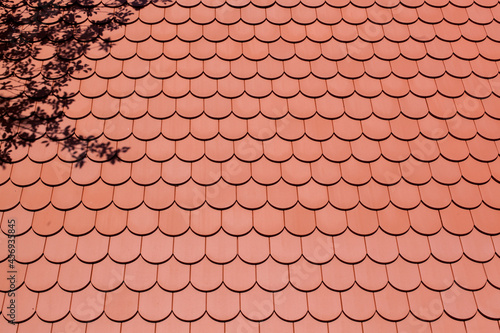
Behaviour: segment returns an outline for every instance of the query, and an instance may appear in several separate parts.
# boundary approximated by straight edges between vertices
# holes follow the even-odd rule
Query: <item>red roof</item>
[[[1,331],[6,332],[303,332],[500,332],[500,4],[489,0],[367,1],[267,0],[179,0],[175,2],[61,0],[45,8],[42,1],[4,1],[0,16],[2,121],[0,185],[0,269],[8,278],[14,269],[15,285],[0,277]],[[8,234],[15,232],[14,266],[9,260]],[[10,303],[15,303],[15,325],[10,324]],[[9,44],[20,33],[28,41]],[[33,21],[34,13],[46,13]]]

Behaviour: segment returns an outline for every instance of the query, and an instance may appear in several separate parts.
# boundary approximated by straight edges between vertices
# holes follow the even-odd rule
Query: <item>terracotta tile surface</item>
[[[32,104],[1,120],[0,189],[0,268],[7,276],[9,220],[16,219],[16,325],[9,324],[10,285],[2,275],[0,286],[0,332],[419,332],[500,332],[500,80],[500,7],[496,1],[269,1],[214,1],[180,0],[100,1],[80,0],[49,5],[56,12],[36,24],[51,33],[35,38],[36,52],[12,46],[6,34],[12,21],[0,21],[1,58],[0,95],[2,106],[26,100]],[[35,1],[5,1],[0,8],[0,18],[30,6],[41,12]],[[50,111],[64,101],[63,115],[58,126],[50,125]],[[78,12],[70,30],[59,16],[70,8]],[[29,113],[46,109],[40,126]],[[24,89],[6,89],[11,82],[20,82]],[[17,27],[34,28],[19,21]]]

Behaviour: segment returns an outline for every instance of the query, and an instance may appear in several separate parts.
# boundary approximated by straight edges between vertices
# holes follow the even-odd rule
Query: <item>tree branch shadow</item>
[[[13,162],[11,155],[15,149],[31,146],[36,140],[42,140],[48,144],[53,141],[58,141],[60,150],[68,152],[77,166],[83,165],[86,156],[90,153],[113,163],[117,160],[117,155],[129,148],[114,148],[112,142],[102,142],[91,136],[83,138],[76,136],[74,127],[68,124],[65,112],[75,101],[76,92],[71,90],[71,82],[77,73],[88,73],[91,69],[81,58],[91,47],[106,51],[112,47],[112,43],[104,34],[118,29],[129,22],[137,9],[147,4],[149,0],[135,0],[126,4],[124,0],[106,0],[106,6],[95,0],[3,0],[0,9],[0,167]]]

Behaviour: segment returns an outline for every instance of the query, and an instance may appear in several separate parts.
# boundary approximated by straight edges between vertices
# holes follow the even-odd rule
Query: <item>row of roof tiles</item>
[[[140,17],[142,12],[146,13],[141,15],[154,15],[158,8],[171,7],[177,5],[188,8],[197,6],[201,4],[209,8],[215,8],[220,7],[226,4],[232,7],[239,8],[244,7],[250,4],[260,7],[278,7],[291,8],[302,4],[306,6],[315,8],[327,4],[333,7],[338,8],[346,7],[350,4],[362,8],[367,8],[376,5],[386,8],[391,8],[396,7],[401,4],[409,8],[415,8],[429,5],[433,7],[444,7],[449,5],[453,5],[459,7],[466,7],[477,6],[495,9],[497,2],[493,0],[455,0],[451,1],[437,0],[405,0],[401,1],[387,0],[343,0],[339,1],[325,0],[282,0],[278,1],[274,0],[232,0],[228,1],[218,0],[182,0],[178,1],[152,0],[79,0],[63,0],[56,4],[63,7],[68,5],[79,4],[85,7],[94,7],[98,6],[113,7],[129,6],[142,9],[140,13],[136,13],[135,17]],[[4,7],[13,8],[24,5],[23,1],[15,0],[6,0],[3,4]],[[40,4],[33,2],[29,2],[30,6],[39,7]],[[274,9],[279,12],[282,9]]]
[[[161,49],[164,41],[166,50],[172,45],[169,41],[180,43],[192,42],[195,47],[197,41],[210,45],[227,49],[228,44],[238,45],[248,51],[247,45],[243,45],[239,42],[251,42],[248,48],[258,46],[258,42],[267,43],[280,41],[281,45],[294,44],[299,48],[305,44],[320,48],[311,42],[323,43],[332,40],[357,45],[364,45],[368,48],[372,48],[379,49],[378,43],[391,44],[403,43],[403,47],[409,43],[421,47],[417,42],[453,47],[465,53],[464,46],[475,47],[468,52],[477,54],[477,50],[472,42],[477,42],[480,49],[484,49],[481,42],[485,41],[489,46],[500,38],[498,30],[500,24],[495,21],[485,25],[475,23],[471,21],[458,25],[444,21],[432,24],[419,21],[411,25],[400,23],[394,20],[380,25],[367,20],[363,23],[354,24],[341,20],[332,24],[321,20],[304,25],[291,21],[282,25],[273,24],[263,17],[262,22],[256,22],[252,24],[240,21],[227,25],[215,21],[207,25],[198,24],[190,20],[176,25],[164,20],[152,26],[138,21],[124,28],[114,30],[105,36],[117,42],[116,46],[110,50],[102,50],[91,47],[87,54],[99,57],[110,52],[117,57],[124,54],[126,45],[133,46],[135,42],[140,42],[139,49],[154,45],[154,50]],[[88,40],[88,36],[80,36],[76,33],[64,35],[65,40],[56,40],[50,42],[63,47],[59,52],[66,57],[80,55],[79,52],[69,54],[65,52],[64,48]],[[49,49],[47,43],[38,54],[37,59],[45,59],[58,50]],[[6,53],[11,59],[20,59],[32,53],[29,49],[22,52]],[[146,51],[142,49],[142,53],[151,57]],[[133,29],[129,33],[125,29]],[[421,49],[413,52],[421,53]],[[135,47],[128,51],[135,51]],[[255,37],[255,42],[250,41]]]
[[[299,205],[287,211],[278,211],[267,205],[254,211],[243,209],[239,204],[221,212],[204,205],[199,210],[190,212],[182,209],[175,205],[160,212],[152,210],[143,204],[137,208],[126,212],[113,205],[108,207],[106,212],[91,210],[82,205],[68,211],[59,211],[51,206],[46,207],[44,211],[34,212],[27,211],[20,206],[4,213],[5,218],[12,215],[20,217],[25,222],[17,226],[17,233],[21,235],[27,232],[32,226],[37,234],[45,236],[55,234],[63,228],[71,234],[80,236],[90,232],[95,226],[99,233],[109,236],[117,235],[127,227],[133,234],[146,235],[159,228],[166,235],[177,236],[187,231],[190,226],[198,235],[208,236],[216,233],[221,227],[231,235],[242,236],[254,229],[262,235],[271,236],[279,234],[285,228],[294,235],[306,236],[317,228],[322,233],[329,235],[338,235],[343,233],[346,227],[360,235],[371,235],[379,228],[390,235],[403,235],[411,229],[422,235],[434,235],[442,228],[455,235],[465,235],[473,231],[472,238],[482,236],[474,232],[478,229],[484,234],[493,235],[500,233],[500,226],[488,222],[497,220],[500,216],[498,211],[483,204],[472,210],[463,210],[454,205],[440,211],[433,210],[421,205],[407,211],[389,205],[383,210],[377,212],[367,209],[360,205],[346,212],[336,209],[329,205],[317,211],[309,211]],[[204,216],[211,217],[210,223],[203,228],[199,219]],[[273,216],[273,226],[266,222],[265,215]],[[7,224],[5,219],[2,225],[3,232],[7,235]],[[46,223],[49,216],[51,223]],[[484,244],[489,243],[485,237]],[[299,218],[305,220],[299,223]],[[393,221],[394,216],[398,221]],[[423,253],[429,252],[423,249]]]
[[[41,256],[47,236],[56,235],[54,243],[61,241],[69,247],[68,260],[74,253],[70,245],[76,242],[76,235],[84,245],[93,241],[102,245],[100,249],[89,247],[93,251],[99,251],[99,255],[89,261],[98,261],[106,255],[110,235],[115,239],[116,253],[127,258],[120,261],[128,262],[139,256],[142,238],[133,236],[142,235],[156,245],[159,239],[166,241],[160,248],[172,243],[172,237],[176,237],[181,252],[189,250],[185,245],[193,241],[191,259],[181,259],[187,262],[196,262],[204,256],[206,236],[213,236],[212,251],[217,241],[225,245],[227,252],[219,255],[232,257],[236,255],[236,239],[229,235],[240,237],[239,243],[249,245],[253,242],[262,246],[253,253],[257,259],[248,259],[254,263],[262,262],[270,255],[270,242],[276,246],[283,243],[294,249],[274,257],[281,262],[294,262],[302,255],[301,242],[304,248],[319,241],[331,248],[333,235],[335,245],[342,260],[352,263],[360,262],[368,253],[375,261],[385,263],[393,261],[398,255],[398,247],[405,259],[418,262],[425,261],[430,253],[429,246],[438,259],[448,262],[456,261],[465,253],[472,259],[483,262],[490,260],[495,252],[499,253],[498,226],[483,226],[485,220],[498,218],[498,212],[483,206],[471,212],[448,209],[440,212],[421,206],[408,212],[389,208],[378,213],[359,207],[346,213],[329,207],[314,212],[299,207],[283,212],[267,207],[253,212],[236,207],[230,210],[221,212],[204,208],[191,212],[172,207],[159,213],[143,206],[127,213],[111,205],[107,211],[94,212],[81,206],[65,213],[51,208],[34,213],[17,208],[4,215],[9,216],[15,213],[28,221],[18,229],[20,244],[29,244],[33,247],[20,250],[19,262],[27,263]],[[242,248],[244,258],[252,258],[251,248]],[[171,249],[159,255],[164,261],[170,257]],[[2,224],[3,238],[7,238],[7,222]],[[1,251],[3,259],[7,257],[7,248]],[[308,253],[306,259],[315,262]],[[474,229],[473,220],[478,221]],[[127,240],[135,245],[127,245]],[[346,243],[346,248],[338,245]],[[277,251],[284,250],[279,246]],[[178,255],[186,257],[186,253]],[[237,217],[238,221],[230,220]]]
[[[365,290],[376,292],[390,286],[403,292],[409,292],[416,289],[422,284],[434,291],[446,291],[455,284],[464,290],[475,291],[483,289],[488,283],[499,289],[498,266],[500,260],[497,255],[484,264],[472,261],[465,256],[451,264],[441,262],[431,257],[420,264],[412,264],[400,258],[389,264],[378,264],[367,257],[355,265],[343,263],[337,256],[326,264],[311,263],[302,258],[290,265],[282,264],[270,257],[258,265],[247,264],[238,257],[230,262],[223,264],[216,264],[205,258],[194,264],[184,264],[172,257],[160,265],[147,263],[142,256],[127,264],[115,263],[108,256],[96,264],[83,263],[77,255],[61,265],[51,263],[44,258],[39,259],[28,266],[18,264],[17,286],[24,286],[34,292],[43,292],[51,289],[56,285],[69,292],[79,292],[90,284],[100,291],[111,291],[117,288],[124,282],[129,289],[136,291],[146,291],[158,283],[163,289],[173,292],[179,291],[191,284],[198,290],[208,292],[219,288],[223,282],[227,288],[236,292],[245,292],[257,285],[265,290],[275,292],[286,288],[289,284],[299,291],[314,291],[323,283],[330,289],[337,291],[347,291],[356,284]],[[0,289],[5,292],[9,292],[9,283],[1,281]],[[2,262],[1,266],[8,270],[7,265]],[[329,255],[325,251],[322,256]]]
[[[399,119],[404,126],[406,118],[419,119],[419,126],[426,136],[430,136],[433,131],[432,125],[440,131],[433,134],[433,138],[441,138],[446,135],[442,119],[448,119],[448,131],[459,138],[472,138],[473,134],[466,136],[457,133],[471,133],[475,130],[487,138],[497,138],[487,131],[489,126],[495,128],[500,118],[500,112],[496,106],[500,99],[494,95],[480,101],[465,94],[457,98],[451,98],[438,94],[423,99],[411,93],[396,99],[384,93],[372,98],[365,98],[355,93],[342,99],[326,94],[319,98],[309,98],[300,93],[290,98],[282,98],[274,93],[262,98],[254,98],[244,93],[236,99],[230,99],[217,94],[204,99],[188,94],[181,98],[170,98],[163,94],[147,99],[134,94],[124,99],[115,98],[107,94],[91,99],[85,98],[79,94],[74,96],[64,121],[74,126],[73,120],[85,117],[96,121],[92,116],[101,119],[108,119],[116,117],[116,121],[121,121],[126,134],[130,134],[132,126],[127,120],[143,118],[135,126],[141,125],[141,121],[145,121],[154,134],[153,138],[160,134],[152,122],[158,123],[156,119],[168,119],[166,123],[173,122],[165,136],[175,140],[183,138],[191,131],[196,138],[203,127],[196,122],[209,123],[210,138],[215,136],[213,119],[220,120],[219,131],[224,138],[239,139],[246,135],[242,127],[246,127],[243,119],[266,120],[262,117],[278,120],[277,124],[270,128],[281,127],[279,133],[290,139],[301,137],[281,134],[290,122],[300,126],[296,119],[311,119],[308,123],[322,119],[337,119],[339,125],[337,129],[339,137],[349,140],[359,137],[362,133],[373,139],[384,139],[392,134],[407,140],[414,137],[403,136],[405,131],[397,127]],[[226,126],[225,122],[232,122],[237,126]],[[395,120],[389,125],[381,120]],[[346,134],[352,130],[356,132],[355,136]],[[232,127],[237,129],[236,133],[229,132]],[[347,126],[350,131],[339,131]],[[414,133],[416,128],[410,128],[409,132]],[[410,127],[415,127],[415,122],[410,122]],[[94,127],[101,128],[98,121]],[[191,125],[186,119],[192,119]],[[350,120],[362,120],[361,123]],[[311,136],[316,135],[309,130]],[[471,123],[471,119],[478,120]],[[122,135],[119,139],[126,137]]]
[[[397,1],[390,5],[372,2],[366,6],[361,6],[354,1],[342,3],[336,2],[319,2],[312,4],[307,1],[297,2],[292,8],[281,4],[268,6],[255,5],[251,2],[241,2],[243,6],[235,6],[230,1],[216,5],[205,3],[198,4],[192,7],[187,7],[180,1],[174,2],[163,10],[154,6],[149,6],[130,19],[131,26],[142,23],[151,24],[160,24],[163,19],[173,25],[181,24],[190,20],[198,24],[203,25],[217,21],[213,28],[217,28],[217,23],[229,25],[242,21],[253,25],[262,23],[266,21],[276,25],[282,25],[290,22],[304,25],[308,25],[317,22],[334,25],[342,21],[357,25],[369,22],[381,25],[394,21],[403,24],[413,24],[420,21],[430,24],[437,24],[443,21],[457,25],[461,25],[471,21],[475,24],[486,25],[499,20],[499,11],[493,6],[488,6],[484,3],[454,4],[450,2],[440,6],[429,1],[423,2],[417,6],[410,6],[404,2]],[[83,16],[78,19],[82,22],[88,17]],[[91,14],[88,19],[93,20],[94,18]]]
[[[25,159],[14,165],[1,170],[0,183],[4,183],[9,179],[16,187],[23,187],[35,184],[39,180],[48,185],[72,187],[87,186],[101,179],[108,185],[121,185],[132,179],[134,183],[145,186],[154,184],[161,178],[170,185],[180,185],[192,179],[198,185],[214,185],[222,180],[233,185],[243,185],[251,179],[261,185],[272,185],[282,180],[289,184],[298,186],[306,184],[311,181],[323,185],[334,185],[342,179],[350,185],[367,185],[372,179],[383,185],[393,185],[400,182],[399,187],[411,188],[413,184],[422,186],[433,180],[443,185],[457,185],[451,188],[452,194],[460,188],[478,189],[472,184],[483,185],[494,179],[498,182],[500,178],[495,169],[499,163],[490,164],[494,172],[489,172],[488,165],[471,158],[459,163],[451,162],[441,157],[429,164],[412,159],[399,165],[383,158],[371,163],[359,164],[359,160],[352,158],[343,163],[331,162],[323,158],[311,163],[305,163],[293,157],[285,162],[272,161],[264,157],[255,162],[247,163],[232,159],[224,163],[213,162],[204,157],[195,163],[184,162],[176,158],[163,163],[154,162],[146,157],[133,164],[125,163],[109,166],[89,161],[81,168],[74,168],[57,159],[49,162],[42,168],[41,164]],[[296,174],[295,170],[302,170],[304,174]],[[74,184],[65,184],[70,178]],[[143,168],[147,168],[145,173]]]
[[[136,55],[143,60],[155,60],[163,56],[171,60],[180,60],[185,58],[189,55],[199,60],[205,60],[210,65],[209,59],[214,58],[212,69],[224,70],[224,62],[216,59],[235,60],[243,56],[249,60],[258,61],[270,57],[279,61],[286,61],[296,57],[303,60],[314,61],[321,57],[333,61],[340,61],[348,56],[354,60],[365,61],[370,64],[369,60],[375,57],[382,60],[392,61],[401,56],[408,59],[421,60],[428,56],[427,61],[418,61],[421,66],[435,65],[435,70],[439,70],[440,64],[429,59],[446,60],[455,56],[463,60],[471,61],[481,58],[491,61],[499,61],[499,47],[497,42],[488,38],[483,40],[478,37],[468,36],[472,41],[460,37],[454,42],[445,41],[430,35],[425,42],[406,38],[398,43],[385,38],[377,42],[366,42],[358,38],[352,40],[346,37],[338,40],[325,36],[322,42],[313,41],[311,37],[299,42],[289,42],[281,38],[277,40],[261,41],[253,33],[246,36],[249,40],[243,42],[232,36],[219,42],[213,42],[204,38],[198,38],[194,41],[186,42],[177,37],[168,41],[160,42],[150,38],[143,42],[134,42],[124,38],[117,41],[114,47],[109,50],[104,49],[98,44],[88,49],[85,54],[88,60],[84,59],[86,63],[92,60],[100,60],[110,56],[115,59],[124,60],[132,58]],[[57,45],[51,46],[46,45],[42,51],[34,55],[34,59],[40,61],[48,61],[54,57]],[[66,47],[60,47],[61,56],[80,57],[79,53],[66,52]],[[11,54],[16,59],[23,59],[29,56],[28,52]],[[67,47],[76,47],[69,44]]]
[[[482,203],[496,209],[500,208],[500,198],[495,194],[499,183],[493,179],[481,185],[472,184],[464,180],[452,185],[444,185],[432,180],[422,185],[412,185],[403,180],[389,186],[380,184],[373,180],[361,185],[351,185],[342,179],[331,185],[323,185],[311,179],[303,185],[291,185],[281,179],[271,185],[263,186],[252,179],[236,186],[221,179],[210,185],[201,185],[190,179],[179,185],[171,185],[161,179],[147,186],[141,185],[129,180],[120,185],[108,185],[100,179],[94,183],[82,186],[70,181],[54,187],[39,181],[27,187],[16,186],[10,181],[2,184],[0,210],[8,210],[15,207],[19,202],[25,208],[31,210],[43,209],[51,203],[60,210],[72,209],[82,203],[87,207],[94,210],[103,209],[113,202],[122,209],[133,209],[144,203],[149,207],[160,210],[170,207],[174,202],[184,209],[197,209],[205,203],[218,209],[226,209],[237,203],[248,209],[256,209],[268,203],[278,209],[288,209],[299,203],[310,209],[320,209],[329,203],[339,209],[347,210],[355,208],[359,204],[372,210],[381,210],[392,204],[403,209],[411,209],[422,203],[435,209],[443,209],[449,206],[452,202],[461,207],[470,209],[478,207]]]
[[[354,137],[352,142],[342,140],[334,136],[325,141],[315,141],[301,134],[292,142],[277,136],[265,141],[246,136],[235,141],[225,139],[219,136],[206,141],[189,136],[182,140],[171,141],[160,135],[150,141],[144,141],[132,136],[118,142],[114,142],[101,135],[96,141],[117,149],[117,159],[127,162],[137,162],[141,160],[146,167],[150,161],[163,162],[177,170],[179,166],[190,166],[184,162],[201,161],[223,171],[230,165],[241,166],[243,170],[224,175],[230,183],[239,184],[246,182],[252,174],[250,164],[245,162],[255,162],[254,168],[268,161],[293,163],[297,160],[304,162],[314,162],[320,171],[324,169],[339,170],[339,163],[347,165],[355,160],[371,163],[384,165],[390,168],[391,178],[380,182],[387,183],[397,181],[402,175],[412,183],[423,184],[443,165],[453,166],[454,162],[462,162],[461,167],[475,166],[474,160],[489,163],[489,169],[484,167],[477,170],[479,183],[487,181],[492,176],[498,179],[498,142],[485,139],[478,135],[468,140],[460,140],[449,135],[438,140],[428,139],[421,135],[410,141],[399,140],[392,136],[380,142],[363,137]],[[30,162],[50,162],[56,167],[63,161],[69,163],[76,162],[79,158],[62,144],[55,141],[47,143],[43,139],[31,147],[22,147],[11,154],[11,161],[18,162],[24,160],[24,164],[32,168],[35,174],[30,177],[38,177],[39,166]],[[103,162],[110,160],[114,156],[101,156],[98,152],[88,149],[87,157],[91,160],[86,164],[95,165],[90,161]],[[126,174],[120,174],[127,179],[130,175],[130,167],[125,163],[116,163],[104,168],[123,169]],[[333,184],[340,178],[338,172],[320,181],[326,184]],[[359,166],[364,172],[358,177],[365,179],[370,176],[367,166]],[[3,182],[9,175],[11,167],[6,167],[0,174]],[[446,183],[453,183],[459,179],[450,174],[451,181],[438,176],[437,179]],[[398,162],[411,170],[399,171],[391,162]],[[152,177],[146,176],[151,180],[161,173],[157,163]],[[240,180],[231,180],[227,177],[241,175]],[[436,165],[430,167],[425,163],[435,161]],[[474,172],[465,172],[467,180]],[[82,153],[86,153],[86,146],[81,144]],[[166,180],[170,180],[174,175],[165,175]],[[36,150],[37,147],[46,147],[44,151]],[[183,180],[175,183],[185,182],[187,178],[180,176]],[[380,178],[376,170],[374,178]],[[87,142],[76,138],[76,142]],[[71,169],[69,164],[64,169]],[[160,150],[163,143],[164,150]],[[61,179],[68,179],[63,175]],[[181,175],[185,173],[179,170]]]
[[[400,141],[403,151],[400,158],[406,159],[416,142],[432,141],[429,145],[438,146],[444,150],[443,155],[452,160],[457,160],[455,156],[462,156],[459,160],[464,160],[469,153],[481,160],[489,153],[480,154],[475,148],[477,142],[483,142],[491,152],[495,151],[495,143],[487,141],[499,140],[500,134],[500,120],[492,117],[486,113],[476,119],[470,119],[456,113],[446,119],[436,117],[429,113],[421,119],[410,118],[403,113],[398,113],[391,119],[383,119],[368,110],[363,114],[357,109],[365,104],[370,107],[370,100],[352,100],[345,100],[345,112],[340,104],[337,110],[329,109],[331,117],[335,111],[340,117],[329,120],[313,110],[314,105],[302,104],[303,109],[293,108],[293,114],[277,111],[277,107],[286,105],[286,100],[281,100],[282,104],[274,104],[275,110],[259,112],[252,118],[240,118],[233,113],[222,119],[211,118],[206,113],[202,113],[191,119],[182,117],[176,112],[168,117],[161,119],[156,118],[147,113],[138,118],[132,119],[125,117],[120,113],[104,119],[88,113],[85,119],[62,119],[60,127],[69,126],[72,130],[62,133],[50,130],[33,133],[29,128],[20,128],[18,134],[39,138],[45,134],[56,140],[68,139],[73,133],[81,140],[96,139],[102,136],[114,141],[121,141],[129,138],[133,141],[142,141],[146,145],[155,141],[165,141],[166,146],[187,145],[194,146],[206,146],[209,155],[211,142],[223,143],[229,150],[227,160],[238,150],[239,142],[256,142],[251,146],[258,146],[260,141],[266,148],[281,143],[284,147],[297,145],[302,140],[308,141],[313,146],[322,144],[328,146],[336,142],[338,146],[351,151],[358,159],[365,160],[370,153],[359,151],[360,147],[371,147],[377,151],[367,161],[372,161],[384,154],[384,146],[389,142]],[[456,146],[457,152],[450,152],[452,156],[446,156],[448,145]],[[390,110],[385,110],[384,117],[391,117]],[[279,119],[271,118],[263,113],[272,114]],[[51,145],[57,149],[57,142]],[[272,102],[272,98],[262,103]],[[249,114],[242,110],[241,115]],[[442,107],[439,111],[445,113]],[[435,152],[431,155],[436,158]],[[492,161],[494,157],[486,160]],[[301,98],[296,98],[297,103]],[[406,144],[409,148],[404,149]]]
[[[488,79],[495,78],[499,72],[497,62],[478,58],[471,60],[465,60],[453,55],[449,58],[444,60],[434,59],[428,56],[416,61],[400,56],[390,61],[383,60],[375,56],[365,61],[359,61],[348,56],[338,61],[331,60],[322,56],[312,61],[302,60],[296,56],[284,61],[278,60],[270,56],[259,62],[242,57],[229,61],[222,59],[217,56],[205,61],[198,60],[189,55],[181,60],[172,60],[162,56],[151,61],[142,59],[137,55],[125,61],[109,56],[98,61],[86,60],[86,72],[76,72],[71,75],[76,79],[88,79],[96,72],[96,79],[109,79],[109,85],[115,84],[113,80],[121,80],[125,82],[132,79],[153,80],[171,77],[176,73],[182,78],[194,79],[206,76],[213,79],[222,79],[229,75],[242,80],[249,79],[257,75],[267,79],[276,79],[281,77],[285,72],[288,77],[298,79],[306,79],[311,73],[316,77],[325,79],[334,77],[339,72],[343,77],[355,79],[360,78],[366,73],[369,77],[382,79],[392,77],[391,73],[401,79],[408,79],[415,78],[419,73],[428,78],[436,78],[437,82],[448,79],[448,75],[458,78],[467,78],[473,73],[478,77]],[[3,77],[7,78],[9,74],[15,74],[20,79],[39,79],[40,70],[32,73],[3,73]],[[40,71],[46,79],[50,79],[53,72]],[[32,66],[37,66],[37,61],[30,61]],[[43,64],[39,61],[38,65],[43,69]],[[143,82],[138,80],[136,86]],[[71,90],[65,90],[69,95]]]
[[[461,97],[484,98],[491,96],[500,96],[500,75],[490,79],[484,79],[472,74],[468,77],[458,80],[446,74],[438,78],[429,78],[419,74],[409,80],[401,79],[392,74],[384,79],[373,78],[365,74],[356,79],[349,79],[337,74],[329,79],[323,79],[310,74],[303,79],[290,78],[287,74],[272,80],[265,79],[258,75],[248,79],[240,79],[230,75],[222,79],[212,79],[204,74],[193,80],[184,78],[177,74],[165,79],[158,79],[148,75],[139,79],[131,79],[121,75],[112,79],[104,79],[94,75],[83,81],[78,88],[79,80],[74,80],[66,86],[56,90],[54,94],[60,97],[72,97],[77,95],[79,88],[81,94],[88,98],[94,98],[102,96],[106,93],[116,98],[130,97],[135,93],[141,97],[155,97],[163,93],[170,98],[179,98],[184,97],[190,93],[199,99],[212,97],[217,94],[227,98],[236,98],[246,94],[256,99],[267,97],[273,93],[282,98],[292,98],[298,95],[307,97],[311,99],[329,95],[339,98],[347,98],[355,93],[367,99],[385,95],[401,99],[410,93],[422,98],[430,98],[437,94],[450,98],[457,98]],[[12,92],[5,92],[2,97],[7,98],[13,98],[23,95],[23,90]],[[33,91],[27,90],[24,94],[31,96]],[[11,82],[9,77],[2,82]]]
[[[468,291],[454,284],[450,289],[440,292],[433,291],[422,285],[409,292],[400,292],[389,285],[375,293],[364,290],[355,284],[349,289],[343,292],[337,292],[329,289],[322,284],[317,289],[307,292],[298,291],[290,285],[277,292],[266,292],[257,285],[245,293],[232,292],[223,285],[211,292],[198,291],[191,285],[180,291],[171,293],[156,285],[144,292],[135,292],[122,285],[115,290],[105,293],[95,289],[91,284],[78,293],[66,292],[57,286],[43,293],[32,292],[22,285],[16,293],[24,300],[17,309],[16,319],[23,322],[35,314],[48,323],[62,320],[69,312],[77,321],[88,322],[98,319],[103,313],[113,321],[128,321],[138,313],[145,319],[152,322],[162,321],[172,313],[183,321],[194,321],[199,319],[206,313],[215,320],[226,322],[235,319],[240,312],[245,318],[254,321],[264,321],[274,313],[284,321],[297,322],[309,314],[314,318],[325,322],[337,319],[341,313],[354,320],[367,321],[377,313],[383,318],[390,321],[399,321],[405,319],[410,312],[417,318],[424,321],[434,321],[445,313],[451,317],[461,320],[471,319],[478,313],[497,321],[500,316],[498,309],[500,296],[500,291],[488,284],[478,291]],[[5,302],[2,313],[7,313]]]
[[[271,333],[275,332],[292,333],[306,333],[312,331],[320,333],[335,332],[349,332],[356,333],[381,331],[390,333],[407,332],[417,329],[424,333],[451,331],[459,333],[472,332],[487,332],[496,333],[500,332],[499,322],[491,320],[478,313],[470,319],[465,321],[456,321],[445,313],[433,322],[420,321],[410,312],[406,318],[397,322],[386,321],[377,313],[367,321],[361,322],[349,318],[343,313],[334,321],[327,323],[316,320],[309,313],[300,320],[295,322],[282,321],[276,314],[272,314],[269,318],[261,322],[253,322],[247,319],[241,314],[237,315],[235,319],[225,323],[214,319],[207,313],[197,321],[187,322],[179,319],[173,314],[161,322],[155,323],[144,320],[139,313],[127,322],[116,322],[103,315],[94,321],[87,323],[79,322],[69,314],[59,322],[51,323],[41,320],[39,316],[35,315],[30,318],[16,331],[16,326],[8,324],[6,320],[0,320],[0,329],[7,333],[29,333],[36,329],[39,333],[46,333],[62,331],[69,329],[80,330],[89,333],[99,333],[104,331],[112,333],[131,333],[139,331],[147,333],[166,333],[170,332],[191,333],[200,333],[208,331],[216,333],[232,332],[239,329],[249,333]]]

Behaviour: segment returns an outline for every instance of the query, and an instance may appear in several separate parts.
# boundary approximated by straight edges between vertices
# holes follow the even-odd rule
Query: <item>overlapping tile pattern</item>
[[[115,159],[88,151],[83,164],[65,151],[57,140],[43,145],[40,140],[11,152],[12,162],[0,170],[1,245],[7,238],[7,219],[17,219],[18,298],[22,299],[17,310],[18,325],[9,325],[5,319],[8,282],[0,279],[3,303],[1,332],[371,332],[500,332],[500,5],[490,0],[419,1],[215,0],[180,0],[173,2],[152,2],[136,8],[128,24],[103,35],[114,43],[108,51],[91,47],[79,58],[91,70],[74,73],[66,93],[76,100],[66,111],[66,122],[75,128],[71,135],[78,139],[107,143],[119,151]],[[92,6],[115,8],[127,5],[118,1],[93,1]],[[7,247],[0,250],[2,271],[6,270]],[[60,55],[41,53],[37,61],[45,62]]]

